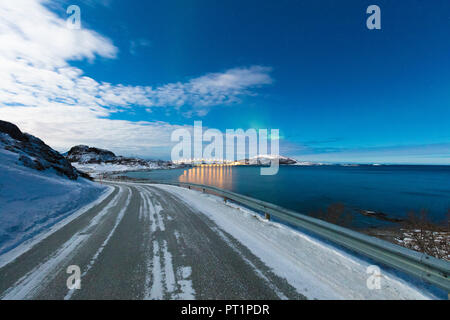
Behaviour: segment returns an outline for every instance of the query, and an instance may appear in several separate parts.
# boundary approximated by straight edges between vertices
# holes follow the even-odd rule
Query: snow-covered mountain
[[[67,159],[71,162],[84,163],[98,163],[103,162],[112,161],[116,159],[116,155],[112,152],[107,150],[91,147],[84,145],[79,145],[71,148],[65,155]]]
[[[249,159],[239,161],[241,162],[243,161],[246,163],[244,164],[253,165],[270,165],[271,161],[278,158],[280,166],[281,165],[293,165],[297,163],[298,162],[294,159],[287,157],[279,155],[259,155]]]
[[[20,244],[39,232],[48,228],[71,214],[83,206],[98,198],[102,193],[106,191],[106,187],[86,179],[59,153],[48,146],[41,140],[31,135],[24,133],[14,124],[0,120],[0,254]]]
[[[65,155],[68,160],[79,170],[87,173],[94,177],[107,173],[118,172],[156,169],[170,168],[174,167],[172,163],[168,161],[156,160],[142,160],[144,159],[117,156],[111,151],[94,147],[90,147],[85,145],[79,145],[71,148]]]

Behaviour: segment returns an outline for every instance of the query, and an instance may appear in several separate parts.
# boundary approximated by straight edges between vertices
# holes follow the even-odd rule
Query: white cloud
[[[22,107],[0,107],[0,118],[7,119],[17,119],[16,123],[26,131],[36,133],[42,139],[53,147],[61,151],[66,151],[72,146],[79,144],[85,144],[110,149],[118,154],[143,156],[162,157],[170,155],[170,137],[172,130],[183,127],[161,122],[149,122],[145,121],[135,122],[98,118],[96,113],[84,107],[54,103],[43,107],[36,108]]]
[[[97,55],[113,59],[117,53],[117,49],[111,42],[94,31],[85,29],[73,30],[66,28],[66,22],[48,10],[43,4],[49,2],[42,0],[16,0],[14,1],[2,1],[0,5],[0,32],[1,56],[12,61],[19,59],[23,62],[29,63],[38,68],[51,69],[67,65],[65,61],[86,58],[92,60]]]
[[[240,102],[240,97],[246,95],[251,95],[255,94],[249,89],[255,88],[272,83],[272,79],[269,74],[272,68],[259,66],[253,66],[249,68],[234,68],[222,73],[211,73],[191,80],[185,83],[180,83],[170,84],[157,88],[156,105],[164,106],[165,105],[172,105],[176,107],[187,105],[193,106],[195,112],[200,116],[205,115],[211,106],[236,103]]]
[[[54,147],[63,150],[74,144],[85,143],[106,147],[125,152],[134,146],[134,153],[141,155],[151,154],[150,147],[163,147],[169,145],[170,132],[177,127],[163,122],[135,122],[106,119],[113,113],[141,105],[149,112],[156,107],[162,107],[179,109],[185,106],[187,114],[205,115],[212,106],[239,102],[241,96],[254,94],[251,90],[271,83],[270,68],[258,66],[246,68],[236,68],[220,73],[211,73],[188,81],[168,84],[155,88],[147,86],[131,86],[101,82],[83,75],[83,71],[70,65],[68,61],[85,59],[92,61],[98,56],[116,59],[118,50],[110,40],[89,29],[74,30],[66,28],[66,22],[48,9],[46,0],[0,1],[0,118],[14,122],[23,129],[42,138]]]

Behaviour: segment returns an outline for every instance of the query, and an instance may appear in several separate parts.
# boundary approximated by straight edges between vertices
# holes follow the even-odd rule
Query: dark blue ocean
[[[444,223],[450,206],[450,166],[415,166],[407,165],[388,166],[333,166],[281,166],[278,174],[271,176],[261,176],[259,167],[242,166],[228,167],[202,167],[168,170],[156,170],[148,172],[128,172],[128,176],[136,178],[144,178],[154,181],[177,182],[188,182],[211,185],[266,201],[303,213],[313,215],[320,209],[326,209],[331,203],[342,203],[350,211],[354,212],[351,227],[360,228],[392,225],[392,222],[362,215],[356,212],[360,210],[368,210],[383,213],[392,218],[403,218],[412,210],[417,212],[423,209],[427,210],[430,218],[436,222]]]

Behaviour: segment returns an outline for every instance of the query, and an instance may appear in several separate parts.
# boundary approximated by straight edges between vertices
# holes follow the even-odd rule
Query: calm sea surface
[[[352,223],[354,227],[380,226],[391,223],[371,217],[366,217],[355,212],[361,209],[382,212],[391,217],[403,218],[410,210],[419,211],[423,209],[428,210],[430,217],[437,222],[444,222],[450,207],[450,166],[358,166],[354,167],[336,166],[281,166],[278,174],[271,176],[261,176],[259,167],[237,166],[233,167],[202,167],[168,170],[157,170],[149,172],[128,172],[128,176],[136,178],[145,178],[153,181],[176,182],[188,182],[211,185],[266,201],[303,213],[313,215],[319,209],[324,209],[334,203],[343,203],[347,209],[355,213]]]

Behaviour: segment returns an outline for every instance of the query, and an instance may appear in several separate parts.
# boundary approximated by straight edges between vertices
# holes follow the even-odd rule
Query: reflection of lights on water
[[[186,169],[183,173],[179,178],[179,182],[186,182],[199,184],[212,185],[222,188],[226,186],[230,186],[232,182],[232,166],[197,166],[189,169]]]

